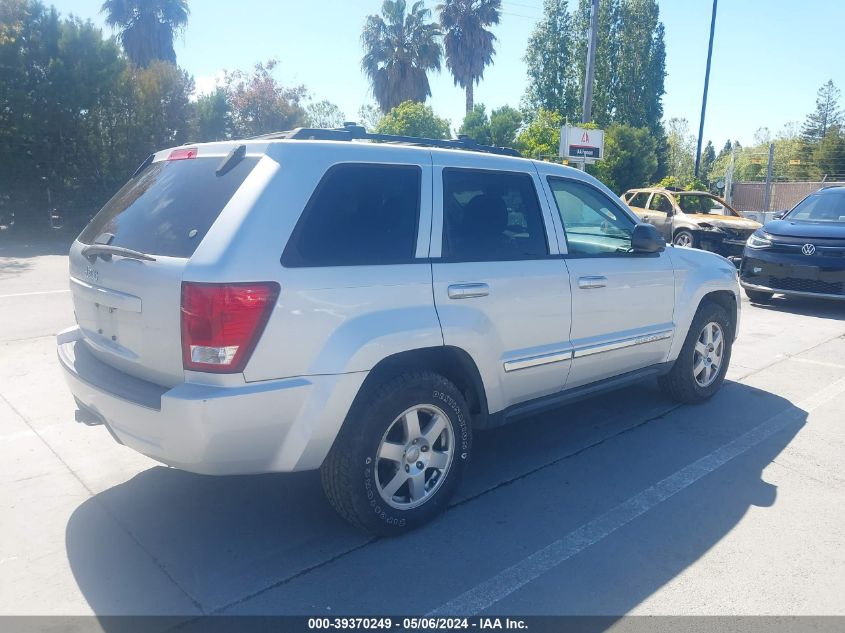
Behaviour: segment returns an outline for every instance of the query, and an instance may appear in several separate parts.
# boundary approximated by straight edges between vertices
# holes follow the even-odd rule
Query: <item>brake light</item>
[[[169,161],[175,160],[179,160],[194,159],[197,157],[197,147],[192,147],[190,148],[179,148],[172,150],[168,157]]]
[[[236,373],[243,370],[263,331],[280,291],[279,285],[273,282],[222,284],[183,282],[181,301],[181,324],[183,367],[187,370],[221,373]]]

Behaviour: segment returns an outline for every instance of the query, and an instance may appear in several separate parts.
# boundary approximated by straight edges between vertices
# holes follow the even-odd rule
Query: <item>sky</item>
[[[845,39],[841,30],[845,19],[845,0],[720,0],[718,9],[704,140],[712,140],[718,151],[728,138],[749,146],[758,128],[767,127],[775,134],[790,122],[801,122],[814,107],[817,89],[830,78],[845,91]],[[224,70],[250,69],[256,62],[276,57],[280,62],[274,74],[285,85],[305,84],[313,101],[327,99],[339,106],[349,120],[354,120],[361,104],[375,103],[359,64],[362,53],[359,35],[366,15],[378,12],[381,0],[189,0],[191,15],[186,29],[175,44],[178,64],[193,74],[199,90],[209,90]],[[666,32],[665,117],[687,118],[691,133],[697,134],[705,69],[712,2],[708,0],[658,0]],[[484,103],[489,110],[506,104],[518,107],[526,86],[524,55],[528,39],[542,14],[542,0],[502,0],[502,22],[492,29],[497,37],[497,52],[475,92],[476,103]],[[463,91],[455,85],[445,70],[430,78],[432,95],[428,103],[456,129],[464,115],[465,99]],[[43,0],[65,15],[72,13],[105,28],[99,0]],[[426,0],[426,5],[433,9],[438,1]]]

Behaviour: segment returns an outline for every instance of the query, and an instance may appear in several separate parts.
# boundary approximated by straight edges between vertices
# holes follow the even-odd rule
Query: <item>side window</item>
[[[641,208],[645,208],[648,200],[649,193],[645,192],[641,192],[634,195],[633,196],[628,203],[629,206]]]
[[[565,231],[569,255],[598,256],[613,253],[626,253],[630,251],[634,222],[625,214],[604,194],[588,185],[574,181],[549,177],[548,182],[554,197]]]
[[[294,230],[282,257],[282,264],[288,267],[308,267],[410,263],[415,257],[419,212],[421,169],[416,166],[361,164],[340,164],[329,169],[313,193]]]
[[[489,261],[531,259],[545,256],[549,253],[544,224],[535,188],[531,177],[526,174],[448,168],[443,170],[444,208],[443,257],[448,261]]]
[[[664,194],[654,194],[649,205],[649,209],[664,213],[668,213],[672,211],[672,205],[669,199]]]

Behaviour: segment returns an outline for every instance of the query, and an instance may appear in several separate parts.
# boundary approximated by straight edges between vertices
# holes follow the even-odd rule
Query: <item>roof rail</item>
[[[367,132],[364,127],[353,123],[345,123],[342,128],[297,128],[288,131],[276,132],[255,137],[251,140],[295,139],[300,140],[335,140],[339,141],[368,140],[389,143],[397,143],[413,145],[475,151],[508,156],[522,157],[517,150],[510,148],[485,145],[479,143],[465,135],[461,135],[456,139],[437,139],[399,135],[372,133]]]

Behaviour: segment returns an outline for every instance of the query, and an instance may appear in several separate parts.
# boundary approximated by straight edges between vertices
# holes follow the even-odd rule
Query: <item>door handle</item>
[[[603,276],[588,276],[584,277],[580,277],[578,281],[578,285],[580,289],[589,289],[602,288],[607,285],[607,278]]]
[[[463,284],[457,284],[449,285],[447,290],[449,299],[461,299],[487,296],[489,293],[489,286],[485,283],[467,283]]]

